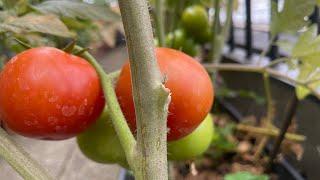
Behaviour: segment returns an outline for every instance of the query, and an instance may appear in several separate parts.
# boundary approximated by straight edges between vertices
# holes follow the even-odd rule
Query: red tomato
[[[167,77],[166,87],[170,89],[171,93],[171,102],[169,106],[169,114],[167,124],[169,129],[168,136],[168,140],[170,141],[179,139],[191,133],[204,119],[210,110],[212,105],[214,96],[213,87],[209,76],[204,68],[195,60],[191,57],[179,51],[167,48],[156,48],[156,55],[158,64],[163,75]],[[132,91],[130,69],[128,61],[123,67],[116,86],[116,93],[123,112],[132,131],[135,132],[136,128],[136,124],[133,99],[132,96]]]
[[[64,52],[58,49],[49,47],[41,47],[27,50],[12,58],[6,65],[0,75],[0,117],[8,128],[19,134],[29,137],[56,140],[69,138],[74,136],[83,131],[96,120],[102,111],[104,104],[103,95],[98,76],[94,68],[85,60],[79,57]]]

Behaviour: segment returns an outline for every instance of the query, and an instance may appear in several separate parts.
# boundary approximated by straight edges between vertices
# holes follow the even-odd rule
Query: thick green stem
[[[165,32],[164,23],[165,11],[164,0],[155,0],[155,11],[156,17],[155,15],[156,21],[156,28],[157,36],[159,41],[159,45],[162,47],[164,47],[166,46],[165,41]]]
[[[220,27],[221,29],[220,20],[220,0],[213,0],[213,5],[215,9],[214,13],[214,17],[212,21],[212,33],[211,50],[208,63],[209,62],[215,61],[216,63],[216,57],[217,59],[219,55],[221,50],[220,36]]]
[[[24,179],[29,180],[49,180],[54,179],[47,173],[45,169],[39,165],[36,161],[31,158],[28,153],[24,151],[22,147],[21,147],[16,143],[12,140],[10,138],[8,134],[1,128],[0,129],[0,154],[4,160],[5,159]]]
[[[212,45],[209,60],[209,62],[214,62],[215,64],[219,64],[221,60],[221,57],[225,41],[229,36],[229,32],[232,19],[232,15],[233,5],[234,0],[228,0],[227,2],[226,15],[227,15],[226,20],[222,28],[221,29],[220,18],[220,0],[214,0],[214,4],[215,10],[214,19],[212,22],[212,31],[213,37],[211,47]]]
[[[124,117],[117,99],[113,86],[112,78],[118,74],[116,73],[112,75],[107,75],[99,64],[92,55],[87,52],[85,52],[81,55],[86,59],[94,66],[96,70],[99,75],[103,90],[106,101],[106,105],[108,106],[113,125],[114,128],[116,132],[120,142],[125,152],[126,156],[128,162],[130,167],[131,167],[134,171],[136,167],[135,164],[135,150],[136,142],[134,137],[130,130]],[[83,49],[82,48],[77,46],[74,49],[78,51]]]
[[[155,52],[153,41],[152,30],[148,8],[146,0],[119,0],[119,5],[124,26],[130,62],[131,76],[137,126],[137,146],[138,158],[136,162],[139,169],[134,172],[136,179],[141,180],[168,180],[167,165],[167,144],[166,140],[167,134],[167,111],[170,99],[169,91],[162,84],[163,78],[160,72],[156,61]]]

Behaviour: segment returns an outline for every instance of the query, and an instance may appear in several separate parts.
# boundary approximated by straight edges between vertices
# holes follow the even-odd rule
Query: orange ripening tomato
[[[167,124],[169,132],[168,133],[168,140],[170,141],[179,139],[191,133],[204,119],[210,110],[213,103],[214,93],[212,83],[208,74],[204,68],[195,60],[191,57],[177,50],[166,48],[156,48],[156,56],[162,75],[167,77],[167,81],[164,85],[171,90],[171,101],[169,107],[169,112]],[[127,62],[123,67],[116,86],[116,93],[123,112],[132,131],[135,132],[136,128],[136,123],[132,93],[131,77],[129,63]]]
[[[104,102],[103,94],[98,75],[93,67],[85,60],[77,56],[72,55],[58,49],[49,47],[40,47],[27,50],[13,57],[5,66],[3,70],[0,74],[0,118],[8,128],[21,135],[41,139],[59,140],[69,138],[75,136],[86,129],[90,125],[94,122],[103,110]]]

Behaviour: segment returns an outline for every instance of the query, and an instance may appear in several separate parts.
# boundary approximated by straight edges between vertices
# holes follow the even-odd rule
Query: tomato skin
[[[77,142],[80,149],[85,156],[94,161],[100,163],[108,163],[106,164],[118,163],[125,167],[129,167],[128,166],[125,155],[119,140],[117,137],[107,110],[105,109],[104,111],[97,121],[84,132],[77,136]]]
[[[198,157],[199,156],[205,152],[209,147],[211,143],[213,136],[214,132],[214,128],[212,116],[211,114],[208,114],[204,121],[190,134],[176,141],[169,142],[168,145],[168,159],[171,160],[187,160]]]
[[[49,47],[40,47],[27,50],[13,57],[5,66],[3,70],[0,74],[0,117],[8,128],[21,135],[34,138],[42,139],[57,140],[70,138],[83,131],[91,124],[95,121],[102,111],[104,104],[104,99],[98,76],[94,68],[85,60],[79,57],[68,54],[58,49]]]
[[[205,69],[195,60],[191,57],[177,50],[166,48],[156,48],[156,53],[157,61],[161,71],[161,73],[167,77],[166,87],[170,89],[171,93],[171,101],[169,107],[169,113],[167,125],[169,129],[168,136],[168,140],[170,141],[179,139],[191,133],[203,120],[211,109],[214,95],[213,88],[210,78]],[[129,63],[127,62],[122,69],[115,89],[122,110],[127,120],[132,132],[136,132],[136,124],[133,99],[132,94],[131,77]]]

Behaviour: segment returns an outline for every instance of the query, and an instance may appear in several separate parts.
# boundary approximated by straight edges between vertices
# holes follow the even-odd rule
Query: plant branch
[[[218,59],[221,49],[221,44],[219,38],[220,40],[220,30],[221,26],[220,21],[220,0],[213,0],[213,5],[215,9],[214,13],[214,17],[212,21],[212,36],[211,47],[211,51],[210,53],[208,62],[212,62],[213,60],[218,61]]]
[[[54,179],[47,173],[45,169],[39,165],[36,161],[32,159],[28,153],[24,151],[22,147],[12,140],[11,139],[7,133],[1,128],[0,129],[0,154],[4,160],[5,159],[24,179],[41,180],[49,180]]]
[[[248,72],[261,73],[261,74],[265,72],[269,74],[270,76],[275,77],[281,79],[290,83],[301,85],[308,89],[311,93],[319,99],[320,99],[320,93],[315,89],[311,86],[302,81],[297,80],[286,75],[270,68],[267,68],[259,66],[245,65],[241,65],[233,63],[226,63],[222,64],[203,64],[206,69],[210,72],[214,72],[215,70],[224,71],[229,71]]]
[[[164,0],[155,0],[155,10],[156,28],[157,35],[159,42],[159,44],[161,47],[165,47],[166,46],[165,41],[165,32],[164,23],[165,11]]]
[[[279,129],[273,128],[267,128],[251,126],[250,125],[238,124],[236,127],[237,130],[242,131],[258,134],[275,137],[278,137],[279,135]],[[286,133],[285,136],[286,139],[293,141],[301,142],[306,140],[306,137],[302,135],[291,133]]]
[[[128,50],[131,73],[133,96],[137,126],[137,146],[138,158],[136,163],[138,167],[134,172],[136,179],[141,180],[147,180],[151,179],[158,180],[168,180],[167,163],[167,144],[166,140],[167,136],[167,112],[170,99],[169,90],[162,85],[163,78],[159,70],[156,60],[152,32],[152,28],[146,0],[118,0],[123,22]]]
[[[106,104],[108,107],[112,121],[114,127],[120,142],[125,152],[126,156],[128,162],[130,167],[134,170],[135,168],[135,163],[134,165],[135,159],[135,148],[136,142],[134,137],[130,130],[124,117],[117,99],[115,92],[113,88],[113,83],[111,77],[117,76],[116,72],[114,75],[107,75],[92,55],[86,51],[81,55],[90,62],[95,68],[100,78],[100,82],[101,82],[104,94],[106,100]],[[84,48],[78,47],[80,46],[75,46],[75,50],[78,51],[83,49]]]

